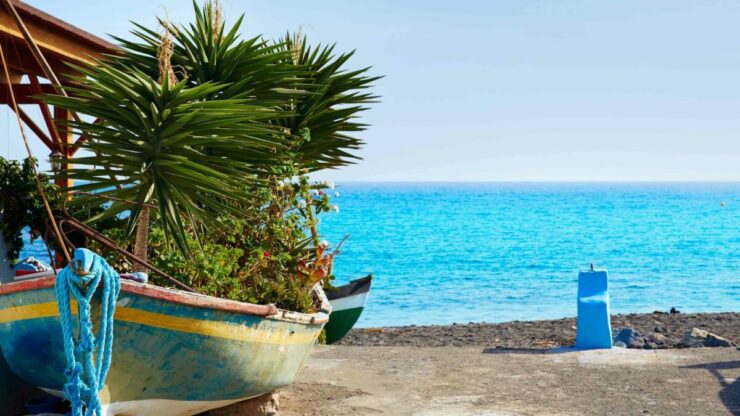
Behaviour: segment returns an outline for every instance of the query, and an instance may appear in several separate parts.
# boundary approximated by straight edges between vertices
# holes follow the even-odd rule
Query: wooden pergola
[[[12,89],[18,108],[18,114],[24,125],[48,147],[52,155],[63,160],[65,156],[73,156],[84,137],[75,138],[63,123],[57,123],[58,120],[68,120],[75,116],[63,109],[52,107],[32,97],[45,93],[59,93],[59,85],[68,85],[74,72],[66,63],[80,64],[93,62],[97,58],[102,58],[104,54],[116,54],[117,46],[20,1],[14,0],[0,0],[0,44],[8,66]],[[8,105],[14,111],[4,69],[0,65],[0,103]],[[43,119],[43,126],[39,126],[22,107],[38,105]],[[58,180],[57,184],[61,186],[71,185],[65,180]]]

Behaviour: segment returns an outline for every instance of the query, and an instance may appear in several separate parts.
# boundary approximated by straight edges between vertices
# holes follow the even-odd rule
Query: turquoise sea
[[[578,270],[592,263],[609,270],[612,311],[621,313],[666,310],[675,307],[684,312],[717,311],[740,311],[740,183],[349,183],[337,185],[339,212],[325,215],[320,226],[324,238],[336,245],[346,233],[351,235],[334,264],[339,283],[371,273],[376,275],[369,302],[359,324],[364,327],[418,324],[439,324],[559,318],[576,315],[576,286]],[[26,253],[43,255],[35,245]]]
[[[686,312],[713,311],[740,311],[740,183],[595,183],[355,183],[338,185],[340,213],[325,216],[320,227],[329,242],[336,243],[347,233],[352,234],[335,263],[335,273],[342,282],[373,272],[375,278],[368,305],[358,325],[366,327],[419,324],[438,324],[543,319],[576,316],[577,271],[593,263],[609,270],[612,310],[619,313],[677,309]]]

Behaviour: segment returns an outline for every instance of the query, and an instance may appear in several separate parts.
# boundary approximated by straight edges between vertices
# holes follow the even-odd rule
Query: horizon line
[[[628,184],[632,183],[655,184],[740,184],[740,179],[732,180],[641,180],[636,180],[331,180],[331,182],[338,183],[386,183],[390,184],[409,183],[426,183],[430,184],[441,183],[447,183],[451,184],[460,183],[547,183],[592,184],[597,183],[610,184]]]

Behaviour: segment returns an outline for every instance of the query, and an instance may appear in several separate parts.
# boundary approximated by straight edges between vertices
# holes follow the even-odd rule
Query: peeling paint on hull
[[[258,304],[242,306],[202,296],[176,294],[181,297],[172,301],[173,291],[128,283],[123,286],[115,316],[113,360],[106,384],[100,395],[109,415],[130,415],[185,416],[224,406],[266,393],[291,383],[299,372],[326,320],[325,314],[283,314],[279,311],[264,309],[269,316],[259,316]],[[25,381],[48,391],[60,392],[64,383],[65,361],[60,327],[53,289],[48,283],[10,291],[7,284],[0,286],[0,346],[10,368]],[[248,312],[233,312],[242,308]]]

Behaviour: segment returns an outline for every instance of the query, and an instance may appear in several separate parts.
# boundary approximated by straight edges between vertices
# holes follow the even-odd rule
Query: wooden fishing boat
[[[38,391],[14,374],[0,353],[0,406],[3,415],[19,415],[24,413],[26,403],[33,397],[37,395]]]
[[[248,304],[123,280],[115,314],[113,361],[106,383],[100,395],[106,415],[140,415],[179,416],[192,415],[261,395],[290,384],[297,375],[328,318],[329,305],[324,312],[305,314],[280,310],[271,305]],[[11,370],[27,382],[59,397],[63,397],[65,361],[61,329],[54,290],[55,277],[44,273],[24,280],[0,285],[0,348]]]
[[[8,368],[25,382],[61,398],[68,382],[67,397],[75,409],[99,407],[87,388],[80,388],[80,372],[99,397],[105,415],[131,416],[142,415],[170,416],[193,415],[267,393],[292,383],[328,319],[332,307],[320,287],[316,289],[321,301],[320,313],[306,314],[280,310],[274,306],[248,304],[122,280],[114,315],[106,303],[96,325],[105,329],[112,319],[114,337],[111,354],[110,336],[100,336],[104,343],[94,346],[101,355],[67,371],[67,361],[74,364],[72,349],[85,350],[93,344],[90,319],[70,319],[65,309],[63,332],[54,287],[56,278],[45,273],[9,277],[0,270],[0,348]],[[230,157],[229,153],[253,151],[253,156],[263,158],[268,140],[278,131],[244,121],[269,122],[257,106],[237,119],[225,108],[243,108],[236,99],[204,104],[205,95],[220,95],[202,88],[206,85],[232,88],[234,81],[196,83],[201,87],[192,97],[174,85],[171,54],[156,53],[159,73],[148,85],[153,93],[145,118],[139,111],[144,93],[124,86],[128,81],[143,85],[137,63],[123,71],[102,61],[131,58],[126,50],[139,51],[136,47],[122,49],[16,0],[0,0],[6,6],[0,9],[0,58],[4,80],[0,102],[13,108],[29,158],[34,159],[25,131],[31,131],[51,150],[50,163],[59,189],[74,190],[74,179],[89,181],[78,195],[89,194],[97,206],[111,188],[104,179],[99,190],[87,187],[95,181],[68,173],[98,170],[98,159],[88,169],[80,167],[89,157],[74,157],[76,151],[104,142],[100,131],[109,131],[114,142],[92,151],[100,161],[136,153],[150,166],[157,166],[154,155],[177,156],[162,163],[181,165],[185,157],[169,151],[152,151],[179,143],[191,166],[179,165],[178,173],[169,176],[148,167],[127,172],[116,162],[105,162],[113,186],[144,186],[150,191],[135,193],[146,198],[135,201],[109,194],[110,200],[138,207],[129,219],[141,231],[150,224],[148,214],[135,221],[134,213],[149,212],[149,205],[159,202],[159,216],[174,216],[181,249],[185,244],[186,228],[179,218],[199,219],[190,215],[205,206],[218,209],[228,191],[243,192],[242,185],[233,183],[233,175],[254,176],[250,156]],[[301,135],[323,131],[327,138],[340,133],[347,140],[330,140],[336,144],[301,161],[300,172],[341,166],[350,155],[342,149],[357,147],[345,131],[357,131],[359,124],[345,122],[375,98],[372,94],[358,93],[377,78],[364,76],[364,69],[342,78],[333,95],[325,95],[326,105],[311,103],[322,111],[334,111],[333,106],[352,107],[345,115],[327,124],[294,120],[306,130]],[[40,175],[30,163],[61,257],[72,265],[68,250],[78,248],[61,230],[63,222],[72,222],[66,211],[56,214],[47,200]],[[123,96],[114,92],[107,100],[113,107],[93,105],[78,107],[80,100],[68,100],[73,85],[76,97],[89,89],[82,77],[110,83],[100,91],[129,90]],[[211,12],[211,3],[195,12],[214,24],[198,26],[205,36],[223,39],[220,11]],[[114,120],[117,111],[97,114],[95,108],[113,108],[122,101],[137,104],[131,108],[141,122],[130,123],[130,115],[123,115],[123,125]],[[20,107],[24,104],[38,104],[49,134],[37,125]],[[175,286],[196,291],[147,263],[146,256],[134,262],[168,279]],[[326,58],[336,75],[349,55]],[[220,132],[229,137],[221,151],[209,152]],[[121,249],[114,244],[107,244],[103,235],[94,236],[83,233],[84,227],[76,230],[111,249]],[[106,290],[119,288],[106,264]],[[156,51],[165,51],[172,40],[169,29]],[[140,126],[132,141],[114,131],[129,130]],[[87,310],[87,300],[74,288],[72,294]],[[197,102],[215,111],[205,113],[189,105]],[[96,77],[95,68],[119,75]],[[59,291],[60,300],[65,306],[71,293]],[[295,53],[302,44],[297,36],[290,46]],[[241,51],[234,43],[217,41],[219,45]],[[194,131],[196,140],[189,142],[171,137],[188,137]],[[76,338],[70,324],[85,329]],[[299,110],[280,118],[304,117]],[[294,85],[294,77],[286,73],[286,86]],[[7,404],[0,401],[0,414],[7,414]],[[169,96],[170,104],[157,105],[163,96]],[[305,281],[317,282],[314,269]],[[292,108],[300,100],[286,96]],[[203,192],[223,184],[221,192]],[[296,73],[304,73],[308,65],[301,64]],[[283,158],[275,158],[276,166],[284,166]],[[335,104],[334,96],[350,97]],[[332,155],[327,163],[318,153]],[[265,108],[274,108],[273,100],[267,100]],[[70,304],[71,313],[76,313],[78,304]],[[137,150],[125,149],[135,141]],[[198,153],[202,161],[188,158]],[[107,362],[113,362],[105,378]],[[190,180],[201,183],[182,186]],[[315,224],[310,207],[310,223]],[[59,278],[67,279],[69,270]]]
[[[326,294],[332,307],[332,311],[328,322],[325,327],[327,344],[332,344],[338,342],[349,332],[359,319],[364,309],[370,289],[373,276],[368,274],[368,276],[358,279],[352,281],[346,285],[328,289]]]

